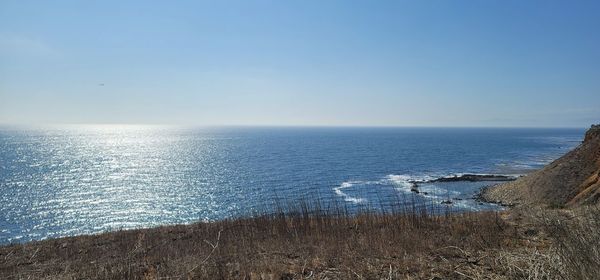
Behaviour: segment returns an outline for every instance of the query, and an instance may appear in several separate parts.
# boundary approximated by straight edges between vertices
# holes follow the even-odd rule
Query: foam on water
[[[437,178],[428,175],[414,176],[402,174],[403,175],[389,174],[383,178],[376,180],[355,180],[342,182],[340,185],[333,188],[335,194],[341,197],[346,201],[358,204],[367,202],[368,198],[352,196],[343,191],[346,189],[357,188],[368,186],[392,187],[399,192],[406,193],[411,193],[411,189],[415,183],[424,182]]]
[[[413,183],[410,182],[414,178],[408,175],[397,175],[391,174],[384,177],[386,178],[382,180],[383,183],[388,182],[389,182],[395,185],[397,190],[403,192],[410,192],[411,186],[412,188]]]
[[[351,188],[355,186],[355,185],[362,184],[362,182],[358,181],[353,181],[349,182],[343,182],[340,186],[332,188],[337,195],[342,197],[345,201],[350,202],[357,204],[365,203],[367,199],[361,198],[357,198],[349,195],[344,192],[343,189]]]
[[[388,186],[393,186],[397,191],[406,193],[410,193],[411,186],[414,185],[410,182],[413,180],[417,180],[417,177],[413,177],[408,175],[398,175],[390,174],[379,180],[367,181],[357,180],[342,182],[340,185],[333,188],[334,193],[344,199],[344,201],[351,202],[357,204],[363,204],[369,201],[364,197],[353,196],[344,191],[345,190],[355,188],[363,188],[367,186],[378,186],[383,187]],[[359,192],[362,190],[356,190]]]
[[[453,178],[462,176],[468,174],[484,176],[491,175],[499,175],[503,176],[516,177],[514,174],[507,175],[501,174],[492,174],[480,173],[476,174],[468,173],[454,173],[445,175],[423,175],[389,174],[378,180],[356,180],[343,182],[338,186],[333,188],[335,194],[344,199],[344,201],[356,204],[365,204],[370,200],[364,196],[348,194],[348,191],[353,190],[360,195],[362,188],[368,187],[387,188],[392,188],[399,193],[406,195],[407,194],[418,197],[427,202],[435,204],[448,203],[447,207],[452,207],[463,210],[501,209],[501,207],[490,204],[477,201],[474,197],[475,192],[482,187],[500,183],[502,181],[490,181],[470,182],[466,181],[450,182],[434,182],[434,180],[444,178]]]

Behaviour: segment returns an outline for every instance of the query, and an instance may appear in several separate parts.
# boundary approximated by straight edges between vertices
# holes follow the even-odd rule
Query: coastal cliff
[[[499,213],[490,211],[435,214],[420,210],[416,203],[408,207],[401,205],[391,212],[366,212],[355,215],[342,208],[323,209],[301,201],[273,213],[209,222],[110,232],[96,235],[84,235],[0,246],[0,279],[302,279],[511,279],[596,279],[600,272],[600,219],[600,207],[576,207],[565,209],[549,209],[537,207],[515,207]],[[489,190],[485,195],[496,200],[566,205],[599,204],[600,126],[592,126],[580,146],[538,172]],[[486,181],[513,180],[510,176],[465,174],[435,179],[428,182]]]
[[[481,195],[485,200],[499,202],[507,204],[535,204],[558,207],[596,204],[600,204],[600,125],[592,125],[585,135],[584,140],[578,147],[541,169],[515,181],[502,184],[485,190]]]

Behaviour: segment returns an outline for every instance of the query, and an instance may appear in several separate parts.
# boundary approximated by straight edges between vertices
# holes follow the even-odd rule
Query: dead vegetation
[[[0,278],[5,279],[284,279],[556,279],[590,279],[589,275],[598,275],[599,246],[598,211],[579,216],[555,213],[538,215],[509,212],[432,213],[422,210],[390,212],[361,211],[350,215],[347,210],[339,208],[315,211],[315,207],[300,203],[291,210],[250,218],[107,233],[99,235],[72,237],[0,247]]]
[[[99,235],[64,238],[0,247],[0,278],[7,279],[47,278],[58,279],[170,279],[326,279],[387,279],[436,277],[469,278],[486,273],[498,273],[487,260],[497,250],[501,251],[514,246],[518,243],[514,230],[494,212],[453,214],[429,213],[425,211],[414,211],[389,213],[366,211],[350,214],[344,209],[317,211],[305,204],[299,204],[292,210],[251,218],[107,233]]]
[[[567,210],[560,210],[543,212],[537,217],[545,232],[553,242],[553,246],[548,254],[554,256],[553,260],[550,264],[553,270],[557,272],[557,278],[568,279],[597,279],[600,274],[600,208],[597,206],[590,206]]]

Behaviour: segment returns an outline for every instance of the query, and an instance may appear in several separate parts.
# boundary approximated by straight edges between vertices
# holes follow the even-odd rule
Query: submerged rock
[[[410,190],[411,192],[415,192],[415,193],[419,194],[420,192],[418,188],[418,184],[413,182]]]

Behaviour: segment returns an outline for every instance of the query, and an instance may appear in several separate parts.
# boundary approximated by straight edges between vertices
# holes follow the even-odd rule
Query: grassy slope
[[[55,239],[0,247],[0,279],[447,279],[592,279],[600,274],[600,208],[580,208],[572,210],[557,209],[517,208],[501,213],[484,212],[435,216],[420,214],[365,214],[354,217],[346,215],[313,215],[305,212],[297,215],[279,215],[245,219],[115,232],[96,235]]]
[[[582,144],[562,157],[556,160],[542,169],[517,180],[486,190],[483,195],[484,199],[510,204],[541,204],[549,206],[573,206],[600,203],[600,126],[593,126],[587,133]]]
[[[522,263],[518,271],[500,263],[504,262],[519,266],[506,252],[546,246],[544,241],[525,242],[521,233],[494,213],[484,212],[434,217],[422,214],[389,214],[366,214],[356,217],[331,215],[327,216],[304,214],[284,216],[280,215],[246,219],[116,232],[97,235],[57,239],[0,247],[0,279],[50,278],[57,279],[90,278],[113,279],[157,279],[161,277],[212,279],[299,279],[306,276],[315,279],[340,279],[363,278],[369,279],[428,278],[436,276],[446,278],[478,278],[484,275],[494,275],[501,278],[525,276],[530,265]]]

